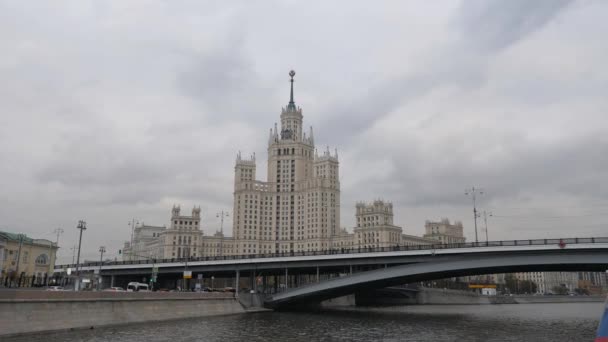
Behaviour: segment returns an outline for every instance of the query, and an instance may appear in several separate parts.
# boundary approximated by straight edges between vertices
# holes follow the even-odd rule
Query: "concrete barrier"
[[[526,296],[518,295],[513,297],[517,303],[522,304],[548,303],[568,303],[591,302],[603,302],[606,298],[603,296],[562,296],[558,295],[540,296]]]
[[[0,291],[0,336],[69,329],[90,328],[112,325],[169,320],[176,319],[244,313],[245,309],[231,294],[217,293],[160,293],[152,292],[142,293],[80,292],[13,291]]]

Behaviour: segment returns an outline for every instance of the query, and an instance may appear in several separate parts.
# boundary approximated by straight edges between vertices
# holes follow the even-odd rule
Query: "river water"
[[[164,322],[139,324],[66,332],[49,333],[1,339],[12,342],[85,341],[112,342],[118,341],[139,342],[172,341],[216,341],[221,342],[246,341],[452,341],[593,341],[599,320],[603,311],[603,303],[556,303],[552,304],[473,305],[435,305],[382,308],[358,308],[310,313],[296,312],[268,312]]]

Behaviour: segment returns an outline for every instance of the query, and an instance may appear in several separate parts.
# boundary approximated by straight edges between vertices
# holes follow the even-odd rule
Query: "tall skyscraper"
[[[290,99],[287,107],[282,109],[280,117],[280,131],[276,125],[270,129],[268,141],[268,158],[267,181],[256,180],[256,163],[255,154],[247,159],[242,159],[240,151],[237,156],[235,168],[233,233],[236,254],[324,250],[330,248],[332,236],[338,235],[340,224],[340,197],[339,166],[337,150],[332,155],[328,147],[320,156],[315,147],[312,126],[307,135],[304,131],[302,109],[295,106],[293,85],[295,73],[293,69],[289,74],[291,78]]]

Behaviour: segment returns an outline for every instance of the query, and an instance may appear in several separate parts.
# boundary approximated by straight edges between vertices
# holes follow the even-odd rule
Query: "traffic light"
[[[120,250],[118,251],[119,255],[122,253],[122,250]]]

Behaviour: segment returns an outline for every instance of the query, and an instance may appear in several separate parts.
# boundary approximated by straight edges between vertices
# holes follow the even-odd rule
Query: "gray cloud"
[[[394,201],[398,222],[410,233],[421,234],[424,220],[445,217],[463,220],[469,239],[472,235],[470,199],[463,195],[464,187],[483,186],[487,191],[479,206],[504,215],[491,221],[495,238],[538,237],[557,235],[602,235],[608,192],[604,182],[608,101],[603,93],[608,82],[605,5],[602,1],[580,2],[560,1],[490,1],[391,3],[372,7],[363,2],[304,4],[280,1],[216,3],[151,1],[145,5],[119,2],[81,2],[58,5],[0,2],[0,41],[6,54],[0,55],[0,176],[2,229],[46,237],[57,225],[66,228],[63,244],[68,246],[76,240],[75,222],[84,217],[90,224],[85,245],[93,256],[99,243],[115,251],[130,234],[126,223],[132,216],[153,224],[167,223],[171,204],[202,205],[206,233],[211,233],[220,227],[214,212],[231,209],[234,156],[238,150],[258,155],[258,178],[265,179],[267,133],[288,101],[288,69],[296,68],[296,103],[303,107],[306,125],[313,125],[318,146],[337,145],[341,156],[342,224],[352,227],[354,202],[382,198]],[[588,215],[560,220],[541,218],[566,214]],[[61,257],[70,258],[66,247]]]
[[[549,22],[566,7],[571,4],[573,0],[545,0],[535,1],[515,0],[506,2],[498,0],[472,0],[463,2],[460,9],[460,13],[456,21],[461,30],[464,37],[471,45],[486,51],[506,48],[511,45],[540,29]]]

